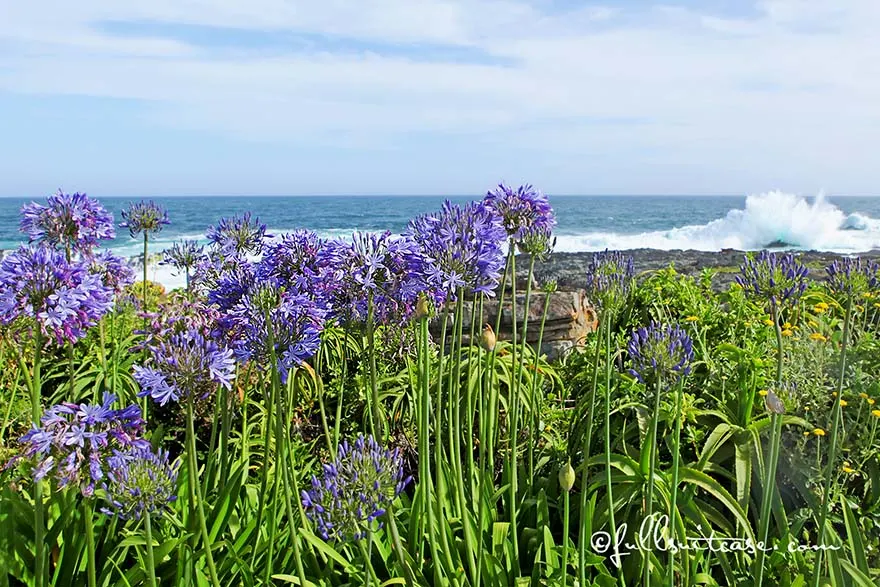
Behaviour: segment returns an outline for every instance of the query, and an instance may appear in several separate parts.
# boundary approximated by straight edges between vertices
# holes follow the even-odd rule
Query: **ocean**
[[[880,247],[880,197],[803,197],[779,191],[745,197],[727,196],[549,196],[558,218],[556,250],[569,252],[635,248],[717,250],[727,248],[751,250],[769,247],[858,253]],[[266,224],[273,236],[299,228],[311,229],[326,237],[344,237],[358,230],[404,232],[410,218],[437,209],[446,198],[458,204],[480,197],[427,196],[264,196],[204,197],[158,197],[152,199],[167,209],[171,222],[154,239],[149,249],[154,253],[181,239],[204,240],[204,230],[220,218],[249,211]],[[0,249],[12,249],[24,241],[18,227],[18,210],[30,199],[0,198]],[[126,229],[118,229],[117,238],[108,245],[118,254],[132,257],[141,253],[142,241],[130,238]],[[181,277],[170,275],[166,267],[150,267],[151,278],[173,287],[180,284]],[[106,197],[100,201],[120,220],[120,213],[133,199]]]

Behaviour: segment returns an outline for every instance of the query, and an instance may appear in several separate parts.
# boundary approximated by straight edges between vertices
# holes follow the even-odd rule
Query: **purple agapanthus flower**
[[[411,476],[406,476],[399,448],[392,451],[383,448],[370,436],[365,438],[361,435],[351,444],[346,440],[339,445],[337,457],[333,463],[323,465],[323,478],[312,477],[310,489],[301,491],[301,498],[308,518],[315,524],[318,534],[325,540],[356,541],[364,538],[372,531],[381,527],[381,518],[393,502],[411,481]]]
[[[255,268],[254,275],[257,281],[291,289],[299,293],[310,297],[320,304],[328,305],[335,283],[322,268],[319,262],[319,257],[327,243],[314,232],[306,230],[299,230],[285,234],[279,239],[266,245],[262,258]]]
[[[123,258],[115,255],[109,251],[102,251],[89,259],[89,271],[100,276],[103,284],[117,295],[121,293],[135,281],[135,273],[129,262]]]
[[[501,217],[503,225],[509,237],[516,241],[521,242],[528,236],[535,233],[550,233],[556,225],[554,212],[545,194],[528,184],[522,185],[515,189],[501,182],[496,188],[488,192],[484,200],[485,204],[491,208]]]
[[[161,230],[164,225],[170,224],[166,210],[152,201],[143,201],[136,203],[131,203],[127,209],[122,212],[123,221],[119,226],[128,228],[131,236],[134,237],[142,233],[146,235],[157,233]]]
[[[147,366],[135,365],[133,377],[140,386],[139,397],[150,397],[160,405],[164,405],[171,401],[179,401],[188,397],[204,398],[214,391],[219,384],[230,390],[235,370],[235,364],[232,351],[219,345],[196,330],[192,329],[173,335],[149,347],[151,357]]]
[[[379,324],[396,324],[406,320],[413,311],[418,292],[410,275],[410,260],[419,253],[412,240],[404,237],[393,237],[388,231],[380,234],[364,233],[354,233],[351,242],[339,240],[330,241],[320,249],[318,258],[327,292],[331,302],[331,317],[347,322],[363,323],[368,319],[369,306],[372,301],[375,322]]]
[[[117,451],[109,460],[109,469],[102,485],[107,505],[101,509],[103,513],[123,519],[139,519],[146,515],[152,515],[166,510],[176,499],[177,480],[180,461],[170,462],[168,452],[160,448],[155,454],[148,446],[121,451]]]
[[[833,292],[849,297],[858,296],[876,290],[880,287],[880,265],[875,261],[858,257],[843,257],[826,267],[828,288]]]
[[[266,235],[266,225],[260,222],[258,218],[251,219],[251,212],[247,212],[242,215],[221,219],[216,226],[210,227],[205,235],[217,251],[227,255],[257,255],[261,253],[264,240],[272,235]]]
[[[251,288],[229,312],[230,335],[236,358],[242,362],[256,361],[263,364],[270,364],[273,345],[277,361],[276,366],[282,381],[286,381],[287,373],[315,354],[320,344],[320,334],[323,328],[325,312],[318,304],[308,297],[292,290],[284,291],[268,283]]]
[[[633,333],[627,348],[632,364],[631,374],[644,383],[656,381],[658,378],[666,381],[677,380],[690,374],[691,364],[694,355],[692,341],[685,331],[677,326],[660,325],[653,323],[649,326],[636,329]]]
[[[634,267],[633,258],[618,251],[611,251],[607,250],[594,254],[586,272],[586,290],[590,299],[604,311],[613,313],[620,309],[625,303],[634,283]]]
[[[492,208],[485,204],[473,202],[461,207],[446,201],[438,213],[424,215],[411,221],[406,234],[417,246],[417,254],[410,257],[413,273],[421,283],[423,289],[438,291],[448,297],[453,297],[459,288],[474,293],[481,293],[492,296],[504,269],[504,259],[503,244],[506,234],[501,218]]]
[[[53,337],[58,344],[77,341],[112,307],[114,291],[102,281],[101,276],[90,272],[88,264],[76,261],[68,262],[64,253],[44,246],[23,246],[0,261],[0,323],[7,324],[21,318],[30,318],[36,320],[43,334]]]
[[[133,405],[117,410],[111,407],[117,398],[113,395],[105,393],[102,405],[64,403],[48,408],[41,417],[41,426],[33,428],[20,439],[23,449],[22,455],[17,458],[34,459],[34,479],[38,481],[51,474],[61,487],[77,486],[85,497],[93,495],[96,486],[105,480],[110,458],[118,451],[133,449],[149,449],[149,442],[140,437],[145,425],[138,406]]]
[[[20,230],[27,234],[31,242],[39,241],[53,247],[58,247],[67,252],[88,256],[100,241],[115,239],[115,228],[112,214],[97,201],[81,193],[65,194],[59,189],[58,193],[48,196],[46,206],[35,202],[24,205],[21,210]]]
[[[163,251],[163,259],[159,265],[170,265],[178,272],[182,272],[189,276],[192,271],[198,264],[202,258],[204,253],[204,247],[192,240],[186,240],[179,242],[175,242],[172,247]]]
[[[779,254],[765,250],[760,252],[758,256],[747,255],[741,268],[740,273],[735,279],[747,294],[756,298],[764,300],[774,307],[779,307],[787,303],[795,303],[806,289],[808,284],[808,269],[791,253]]]

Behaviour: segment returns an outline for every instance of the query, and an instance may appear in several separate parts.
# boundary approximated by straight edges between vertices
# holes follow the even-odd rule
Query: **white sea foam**
[[[744,209],[732,209],[723,217],[702,225],[684,225],[670,229],[633,234],[600,231],[558,236],[556,250],[568,252],[623,249],[649,248],[665,250],[691,249],[706,251],[716,251],[727,248],[743,250],[754,250],[770,247],[841,252],[861,252],[880,248],[880,220],[856,213],[847,215],[820,195],[811,200],[791,194],[776,191],[747,197]]]

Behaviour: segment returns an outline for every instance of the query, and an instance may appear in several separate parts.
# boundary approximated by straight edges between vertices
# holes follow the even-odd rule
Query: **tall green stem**
[[[157,587],[157,583],[155,571],[155,561],[153,547],[153,543],[151,521],[151,516],[150,512],[146,512],[144,516],[145,535],[146,545],[147,569],[146,569],[150,587]]]
[[[669,516],[669,526],[671,534],[673,540],[675,540],[676,518],[677,512],[677,500],[679,480],[680,450],[680,442],[682,419],[682,407],[683,377],[677,386],[674,415],[675,419],[675,430],[673,440],[673,455],[671,492]],[[674,569],[675,549],[671,547],[669,551],[668,572],[668,584],[672,587],[674,584],[674,577],[675,573]],[[683,558],[687,560],[687,550],[683,550]],[[687,570],[687,564],[682,565],[683,570]]]
[[[772,503],[776,489],[776,473],[781,433],[782,415],[771,411],[771,430],[770,451],[765,468],[764,485],[759,522],[758,545],[754,571],[756,587],[761,587],[764,576],[764,561],[769,533],[770,520],[772,513]],[[771,305],[771,317],[774,322],[777,346],[776,390],[780,389],[782,381],[784,350],[782,332],[778,308],[775,303]]]
[[[518,509],[517,505],[518,449],[518,415],[519,391],[517,377],[514,377],[508,386],[509,390],[508,414],[509,418],[509,460],[508,464],[509,486],[509,508],[510,532],[514,558],[512,562],[516,567],[512,569],[514,578],[519,576],[519,558],[517,520]],[[517,324],[516,275],[516,264],[515,253],[510,256],[511,276],[512,331],[511,346],[511,362],[516,372],[517,358]],[[510,245],[512,252],[515,246],[511,241]]]
[[[650,520],[653,513],[653,503],[654,477],[656,464],[657,446],[657,434],[658,426],[660,397],[662,389],[662,378],[658,373],[655,384],[654,405],[652,414],[651,429],[651,433],[647,447],[650,452],[649,467],[647,482],[647,493],[645,505],[645,519]],[[644,567],[643,580],[645,587],[650,587],[650,570],[651,562],[650,557],[651,547],[644,554]],[[613,505],[609,501],[609,512],[613,511]],[[606,397],[607,397],[610,390],[606,390]]]
[[[568,558],[569,528],[570,490],[565,490],[563,495],[564,503],[563,534],[562,538],[563,542],[562,548],[563,552],[562,557],[562,587],[566,587],[566,585],[568,574]]]
[[[210,579],[214,587],[220,587],[219,581],[213,558],[210,537],[208,533],[203,503],[204,499],[199,479],[196,452],[194,423],[193,396],[190,392],[187,396],[187,432],[186,439],[190,473],[188,481],[192,483],[195,487],[196,506],[200,531]]]
[[[89,587],[96,587],[96,571],[95,542],[93,520],[93,509],[89,498],[83,498],[83,518],[85,529],[87,553],[87,578]]]
[[[838,449],[838,433],[842,416],[842,408],[841,403],[846,371],[846,358],[850,333],[850,324],[852,319],[853,299],[851,295],[847,301],[841,350],[840,367],[837,385],[837,393],[834,399],[834,412],[831,431],[831,443],[828,461],[824,470],[823,496],[818,531],[818,546],[817,561],[815,566],[813,582],[814,586],[818,586],[820,581],[822,556],[827,522],[829,512],[830,494]]]
[[[369,361],[370,378],[371,408],[373,433],[379,445],[384,442],[384,426],[381,418],[376,359],[375,354],[375,311],[372,294],[370,294],[368,305],[368,312],[366,325]]]
[[[582,450],[582,472],[580,496],[581,500],[580,507],[578,548],[580,585],[586,585],[587,559],[587,545],[589,540],[587,524],[588,490],[589,470],[588,461],[590,457],[595,401],[599,378],[599,362],[603,346],[606,319],[602,318],[600,325],[601,330],[597,334],[593,363],[593,370],[592,387],[588,398],[586,431],[583,437]],[[606,469],[610,470],[607,466],[607,450],[606,453]],[[617,544],[613,540],[611,544]]]
[[[41,587],[46,584],[46,555],[44,509],[43,500],[43,483],[35,480],[33,489],[34,497],[35,549],[35,587]],[[38,326],[35,330],[34,341],[34,349],[33,372],[31,379],[31,399],[32,423],[35,427],[39,426],[42,412],[41,399],[41,360],[43,341],[43,335]]]
[[[610,400],[612,364],[611,357],[612,335],[612,321],[609,316],[604,319],[605,376],[604,411],[604,461],[606,491],[608,499],[608,508],[609,530],[613,552],[618,568],[620,563],[617,539],[617,532],[613,494],[611,458],[611,404]],[[656,416],[657,410],[655,405],[655,430],[654,434],[656,437]],[[652,481],[648,488],[653,488],[653,475],[651,475]]]

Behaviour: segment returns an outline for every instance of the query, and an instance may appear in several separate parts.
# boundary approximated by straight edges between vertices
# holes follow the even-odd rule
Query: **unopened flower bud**
[[[496,336],[492,328],[488,323],[483,328],[481,335],[481,344],[483,348],[489,351],[493,351],[495,347],[497,341]]]
[[[421,295],[418,299],[415,310],[414,316],[417,320],[425,317],[429,316],[430,312],[428,302],[425,296]]]
[[[571,491],[575,481],[575,472],[569,460],[560,470],[558,476],[560,487],[567,492]]]

